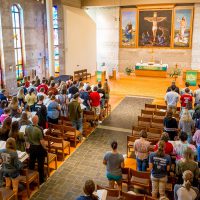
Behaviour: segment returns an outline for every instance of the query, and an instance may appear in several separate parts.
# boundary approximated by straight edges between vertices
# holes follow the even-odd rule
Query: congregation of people
[[[104,85],[100,82],[96,85],[92,85],[88,82],[83,83],[81,79],[78,81],[74,80],[63,81],[59,80],[55,81],[53,76],[48,79],[44,78],[41,80],[36,76],[34,80],[31,81],[25,76],[17,95],[9,96],[6,90],[3,89],[0,93],[0,141],[6,142],[5,148],[0,149],[0,162],[1,166],[0,173],[0,187],[5,186],[8,188],[12,187],[16,195],[17,195],[20,178],[20,171],[23,167],[23,163],[19,160],[17,151],[27,152],[29,156],[28,168],[31,170],[35,170],[35,165],[37,160],[38,166],[39,178],[40,184],[44,183],[46,179],[44,171],[44,164],[48,149],[45,143],[45,131],[48,130],[49,124],[58,124],[60,117],[65,117],[69,119],[76,130],[80,132],[80,137],[76,139],[80,141],[84,140],[83,127],[83,111],[93,111],[97,118],[93,125],[98,125],[102,119],[101,112],[104,107],[105,102],[109,100],[110,89],[107,81],[105,81]]]
[[[185,88],[181,90],[176,86],[175,82],[172,82],[172,85],[168,87],[164,98],[167,107],[166,111],[166,115],[163,120],[163,132],[157,144],[153,145],[148,140],[148,132],[144,129],[139,132],[139,138],[134,141],[133,146],[134,152],[136,159],[136,165],[137,171],[144,172],[150,172],[151,188],[151,194],[154,199],[167,199],[166,190],[167,184],[170,180],[174,187],[172,188],[173,196],[170,196],[169,199],[182,200],[196,200],[200,198],[200,181],[199,183],[200,172],[199,168],[200,164],[200,84],[198,89],[194,91],[191,90],[189,83],[185,83]],[[113,141],[111,144],[112,151],[106,153],[103,159],[103,162],[106,166],[106,174],[109,184],[110,189],[118,188],[121,192],[122,188],[123,176],[122,170],[125,166],[124,162],[125,162],[123,155],[117,151],[117,142]],[[94,190],[90,195],[84,190],[87,195],[87,198],[83,196],[79,197],[78,200],[93,199],[98,199],[93,194]],[[179,114],[178,120],[173,114]],[[87,188],[88,181],[86,182],[84,188]],[[89,180],[91,185],[93,180]],[[117,182],[118,187],[114,186]]]

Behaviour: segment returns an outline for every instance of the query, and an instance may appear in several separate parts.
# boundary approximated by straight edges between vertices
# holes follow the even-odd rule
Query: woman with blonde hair
[[[170,156],[166,154],[165,155],[164,149],[165,151],[165,142],[161,140],[158,145],[158,149],[157,151],[150,154],[149,159],[149,167],[151,171],[152,192],[152,197],[157,198],[158,193],[159,191],[160,197],[165,196],[165,191],[167,180],[167,176],[169,169],[170,171],[171,160]]]
[[[18,117],[20,116],[21,110],[18,106],[18,100],[16,96],[13,96],[11,101],[9,105],[8,104],[8,108],[10,108],[11,112],[11,117],[19,118]]]
[[[198,188],[194,187],[192,187],[193,174],[190,170],[186,170],[183,174],[183,180],[185,182],[181,185],[176,184],[174,187],[174,199],[177,200],[198,200],[199,198],[199,192]]]
[[[0,161],[2,164],[2,168],[1,170],[3,174],[3,177],[5,177],[6,183],[6,187],[9,188],[11,187],[11,181],[12,183],[13,190],[16,196],[18,191],[18,186],[19,180],[18,178],[20,174],[19,171],[22,167],[22,163],[19,161],[18,156],[16,149],[16,143],[14,138],[8,138],[6,142],[6,148],[1,150],[0,151]]]
[[[195,127],[194,122],[192,119],[192,118],[188,110],[189,109],[185,109],[182,114],[179,122],[179,129],[182,131],[187,133],[188,137],[188,143],[191,143],[192,139],[192,132],[193,132]]]
[[[194,161],[194,151],[189,147],[188,147],[184,150],[183,154],[183,158],[177,162],[176,167],[176,174],[179,178],[179,183],[182,183],[182,177],[181,177],[184,172],[184,171],[189,170],[193,173],[194,177],[193,182],[194,185],[198,184],[199,170],[198,163]]]
[[[24,89],[22,88],[20,88],[17,94],[17,98],[19,103],[19,106],[22,106],[22,104],[25,105],[25,100]]]

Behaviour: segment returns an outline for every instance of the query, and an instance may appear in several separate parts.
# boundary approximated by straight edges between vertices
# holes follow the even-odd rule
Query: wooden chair
[[[48,127],[50,131],[50,135],[58,137],[63,137],[63,125],[60,125],[48,123]]]
[[[150,110],[143,110],[142,108],[141,113],[141,117],[143,117],[152,118],[154,114],[154,111]]]
[[[70,119],[69,118],[69,117],[60,116],[59,120],[60,120],[61,125],[70,126],[72,126],[72,123]]]
[[[163,131],[159,128],[154,128],[150,127],[148,130],[148,132],[158,134],[162,134]]]
[[[149,142],[150,140],[151,144],[153,144],[158,143],[156,142],[160,139],[162,131],[163,130],[156,128],[149,128],[148,131],[147,138]]]
[[[143,130],[147,131],[147,128],[144,126],[132,126],[132,136],[137,137],[139,137],[139,133],[142,129]]]
[[[165,111],[163,110],[167,111],[167,106],[165,105],[157,105],[156,108],[158,111],[162,110]]]
[[[153,118],[151,122],[151,126],[149,127],[154,128],[156,128],[162,130],[163,130],[164,125],[163,124],[163,119],[155,119]]]
[[[138,126],[142,126],[148,128],[151,126],[151,121],[152,119],[145,117],[138,116]]]
[[[121,195],[123,200],[145,200],[145,195],[135,194],[128,193],[122,192]]]
[[[135,137],[133,136],[127,136],[127,157],[129,157],[129,152],[133,152],[130,150],[133,149],[133,145],[135,141]]]
[[[129,189],[132,185],[132,187],[137,186],[139,186],[140,188],[144,188],[143,189],[148,191],[148,194],[150,194],[151,181],[150,180],[150,172],[144,172],[138,171],[131,169],[130,170],[130,176],[131,180],[130,178]]]
[[[0,187],[0,200],[17,200],[17,198],[14,192],[13,191],[13,190],[5,188],[6,187],[2,187],[1,189]]]
[[[98,120],[98,116],[96,115],[95,115],[94,111],[85,111],[84,109],[83,114],[83,118],[84,118],[86,122],[94,122]]]
[[[25,185],[26,185],[27,193],[28,197],[30,197],[30,182],[31,184],[34,180],[37,184],[39,190],[40,183],[39,182],[39,173],[36,171],[31,170],[27,169],[22,170],[22,174],[21,172],[22,176],[20,178],[19,182]]]
[[[151,196],[145,195],[145,200],[156,200],[158,199]]]
[[[49,177],[50,175],[50,164],[53,162],[55,162],[55,168],[54,168],[56,171],[57,167],[57,155],[56,154],[48,153],[47,152],[47,157],[45,157],[45,163],[44,163],[47,167],[47,173]]]
[[[70,154],[70,142],[66,141],[65,142],[63,138],[59,138],[51,136],[48,136],[48,148],[50,152],[52,151],[56,153],[57,154],[59,152],[63,153],[62,154],[62,160],[64,160],[65,150],[66,149],[68,149],[68,154]]]
[[[179,113],[175,113],[174,112],[173,117],[177,119],[175,120],[179,120],[180,118],[180,117]]]
[[[156,105],[152,104],[146,104],[145,102],[145,110],[150,110],[155,111],[156,109]]]
[[[153,117],[155,119],[164,119],[166,115],[166,112],[159,111],[155,111]]]
[[[122,168],[122,183],[126,183],[128,186],[130,179],[130,168]]]
[[[80,131],[76,130],[74,127],[66,126],[63,125],[64,137],[64,139],[69,139],[69,140],[74,142],[75,148],[77,144],[78,137],[82,136],[81,135]]]
[[[97,190],[107,190],[107,197],[119,197],[120,195],[120,191],[117,189],[111,189],[107,187],[103,186],[101,186],[97,184]]]

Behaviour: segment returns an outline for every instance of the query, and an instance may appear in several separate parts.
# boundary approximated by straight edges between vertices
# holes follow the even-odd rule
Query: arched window
[[[53,6],[53,22],[54,38],[54,52],[55,68],[55,76],[59,76],[60,71],[60,67],[59,56],[60,56],[59,51],[59,42],[58,27],[58,8],[57,6]]]
[[[19,81],[23,79],[24,71],[23,54],[22,36],[21,19],[21,8],[18,7],[20,6],[14,5],[11,8],[12,16],[13,30],[14,48],[15,57],[16,75],[18,81]]]

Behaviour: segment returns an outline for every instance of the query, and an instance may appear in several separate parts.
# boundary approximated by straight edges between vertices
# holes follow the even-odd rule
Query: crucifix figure
[[[153,38],[153,42],[157,41],[156,40],[156,36],[158,27],[158,23],[163,21],[166,20],[166,17],[157,17],[157,12],[154,12],[153,17],[146,17],[143,19],[149,22],[152,22],[152,28]]]

